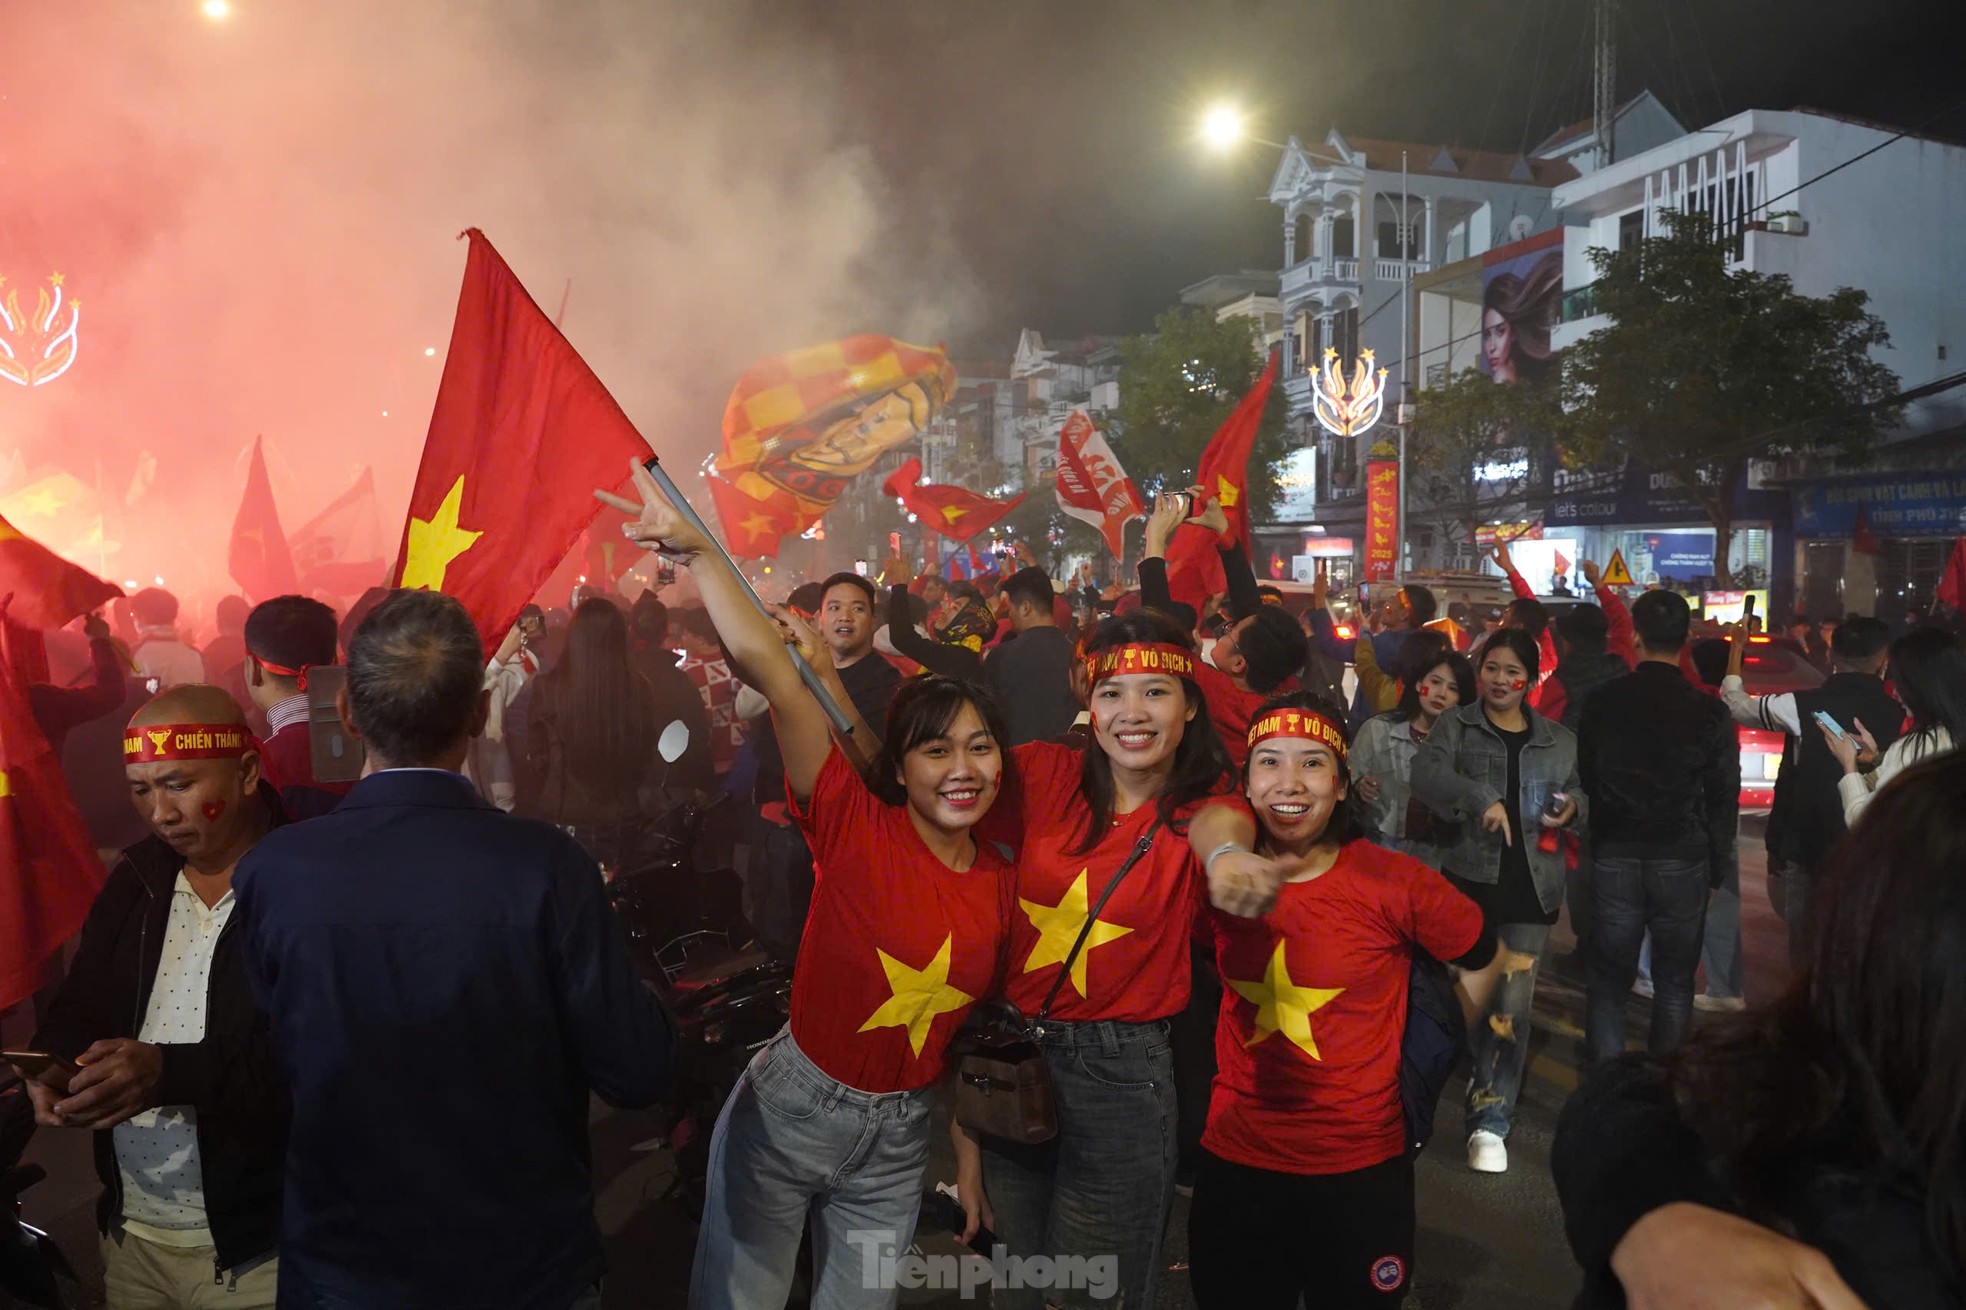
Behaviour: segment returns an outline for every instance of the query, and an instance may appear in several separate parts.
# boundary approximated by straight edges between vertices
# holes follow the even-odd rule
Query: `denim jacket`
[[[1412,737],[1411,722],[1387,713],[1368,719],[1355,736],[1350,755],[1350,769],[1353,779],[1372,778],[1377,781],[1377,798],[1370,803],[1355,799],[1355,814],[1376,843],[1415,857],[1432,868],[1440,869],[1447,850],[1436,841],[1455,835],[1451,826],[1441,822],[1424,838],[1407,833],[1413,762],[1420,745]]]
[[[1444,843],[1444,870],[1471,883],[1499,883],[1503,836],[1488,831],[1479,823],[1481,814],[1504,796],[1508,773],[1508,749],[1478,703],[1451,709],[1439,719],[1413,759],[1411,788],[1436,815],[1454,825],[1454,837]],[[1553,912],[1563,902],[1565,857],[1561,843],[1554,852],[1542,850],[1537,840],[1543,830],[1537,816],[1551,792],[1564,791],[1579,806],[1570,828],[1582,832],[1588,805],[1580,786],[1575,737],[1571,731],[1523,706],[1531,735],[1521,754],[1518,804],[1529,842],[1526,851],[1531,875],[1544,910]]]

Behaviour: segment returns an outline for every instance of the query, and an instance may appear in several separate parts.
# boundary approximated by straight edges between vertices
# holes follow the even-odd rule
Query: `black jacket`
[[[1592,852],[1601,856],[1706,858],[1711,886],[1719,887],[1737,867],[1736,837],[1740,780],[1739,745],[1735,727],[1723,702],[1688,685],[1678,666],[1644,660],[1633,671],[1598,688],[1588,699],[1578,729],[1578,772],[1589,800]]]
[[[1817,868],[1846,829],[1838,786],[1844,771],[1822,738],[1815,713],[1825,711],[1848,732],[1859,719],[1872,734],[1881,753],[1900,737],[1905,712],[1877,675],[1838,671],[1818,687],[1793,693],[1801,736],[1787,735],[1768,824],[1767,843],[1770,851],[1809,870]],[[1771,730],[1782,730],[1772,722],[1763,724]]]
[[[1796,1158],[1780,1162],[1781,1213],[1754,1213],[1723,1181],[1694,1128],[1681,1117],[1657,1059],[1625,1055],[1593,1071],[1564,1106],[1551,1151],[1551,1169],[1569,1242],[1584,1274],[1584,1287],[1575,1304],[1582,1310],[1625,1306],[1624,1291],[1610,1267],[1610,1256],[1638,1218],[1669,1203],[1688,1202],[1738,1214],[1783,1230],[1822,1251],[1865,1305],[1896,1310],[1937,1310],[1959,1306],[1964,1292],[1927,1239],[1923,1201],[1910,1186],[1862,1176],[1829,1159]]]
[[[221,1269],[235,1268],[273,1249],[278,1241],[288,1121],[287,1092],[274,1059],[269,1023],[252,998],[236,913],[218,936],[209,975],[205,1039],[195,1044],[162,1044],[163,1072],[155,1093],[159,1105],[189,1105],[195,1109],[207,1218]],[[163,947],[175,883],[185,861],[154,835],[124,852],[91,909],[73,962],[34,1041],[34,1047],[71,1060],[99,1039],[136,1037],[142,1025]],[[96,1168],[105,1188],[98,1205],[98,1224],[105,1233],[122,1211],[121,1179],[110,1130],[93,1133]]]
[[[1585,705],[1592,694],[1599,688],[1627,674],[1632,668],[1622,657],[1607,651],[1593,654],[1575,654],[1561,661],[1552,675],[1552,680],[1561,683],[1564,696],[1561,723],[1574,732],[1578,729]]]

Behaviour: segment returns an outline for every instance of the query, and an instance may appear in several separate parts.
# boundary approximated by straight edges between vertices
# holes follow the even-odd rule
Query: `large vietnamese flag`
[[[111,599],[123,594],[122,589],[98,578],[15,529],[4,517],[0,517],[0,603],[12,598],[5,610],[10,621],[23,627],[49,629],[60,628],[78,615],[98,609]]]
[[[263,438],[256,436],[240,506],[236,514],[228,555],[228,572],[250,600],[256,603],[278,596],[296,593],[298,585],[294,563],[278,515],[263,454]]]
[[[883,493],[899,498],[927,529],[958,542],[968,541],[1015,509],[1025,499],[1022,494],[1008,501],[998,501],[952,484],[923,484],[919,481],[922,465],[918,458],[910,458],[883,482]]]
[[[33,716],[24,689],[11,668],[12,659],[0,658],[0,1012],[33,994],[40,982],[40,966],[79,930],[106,874],[69,792],[58,761]]]
[[[398,587],[440,589],[466,605],[488,649],[497,646],[522,609],[602,508],[591,489],[624,483],[628,458],[645,459],[651,450],[607,390],[537,305],[479,229],[470,229],[469,252],[453,333],[392,578]]]
[[[1250,523],[1247,494],[1249,460],[1278,368],[1278,356],[1273,351],[1260,377],[1212,438],[1199,461],[1196,481],[1206,495],[1221,504],[1228,520],[1230,535],[1247,555],[1250,545]],[[1227,589],[1214,532],[1198,525],[1186,524],[1177,529],[1166,553],[1170,590],[1176,599],[1193,605],[1201,613],[1206,598]]]

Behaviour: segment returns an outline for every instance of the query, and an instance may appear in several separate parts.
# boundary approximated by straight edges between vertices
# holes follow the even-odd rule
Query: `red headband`
[[[1194,655],[1185,648],[1165,643],[1130,643],[1092,653],[1087,659],[1090,683],[1095,684],[1109,677],[1126,674],[1157,673],[1185,679],[1192,678],[1194,671]]]
[[[176,760],[237,758],[258,748],[258,742],[243,724],[155,724],[126,729],[123,746],[126,765]]]
[[[278,676],[297,679],[298,689],[303,692],[308,689],[308,671],[318,665],[303,664],[296,668],[286,667],[272,662],[255,654],[253,657],[265,672]]]
[[[1293,709],[1275,711],[1252,722],[1246,739],[1251,752],[1263,741],[1279,737],[1303,738],[1328,745],[1340,761],[1346,760],[1348,749],[1343,731],[1327,717],[1313,711]]]

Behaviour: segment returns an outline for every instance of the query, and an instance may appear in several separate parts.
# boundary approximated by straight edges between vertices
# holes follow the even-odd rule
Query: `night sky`
[[[1318,140],[1332,125],[1362,135],[1515,151],[1590,113],[1590,0],[1385,0],[1361,5],[1275,0],[1187,0],[1159,3],[842,4],[818,0],[805,17],[811,36],[837,52],[854,112],[890,178],[914,204],[948,208],[956,241],[990,298],[960,347],[1002,354],[1021,325],[1057,334],[1139,331],[1189,283],[1214,273],[1280,264],[1280,213],[1263,198],[1277,152],[1249,144],[1232,158],[1210,156],[1193,141],[1194,118],[1218,98],[1247,106],[1254,136]],[[1966,102],[1954,48],[1929,30],[1947,3],[1894,0],[1858,5],[1817,0],[1622,0],[1617,84],[1621,100],[1649,88],[1691,129],[1748,108],[1812,106],[1908,127],[1947,111],[1929,131],[1966,139]]]

